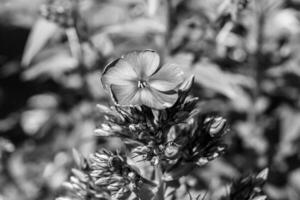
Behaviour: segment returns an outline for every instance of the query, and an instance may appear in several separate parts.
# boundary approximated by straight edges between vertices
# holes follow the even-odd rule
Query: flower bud
[[[112,195],[112,198],[115,199],[119,200],[120,199],[128,199],[128,198],[131,193],[131,192],[128,188],[124,187],[120,188],[117,192]]]
[[[164,150],[164,154],[166,158],[170,159],[174,159],[177,158],[180,152],[180,150],[178,146],[177,144],[176,146],[176,144],[172,142],[173,143],[168,143],[165,148]]]
[[[84,173],[81,171],[76,169],[72,169],[72,173],[81,181],[83,182],[87,182],[88,180],[88,176]]]
[[[200,157],[196,163],[198,166],[202,166],[207,164],[209,161],[207,158],[203,157],[201,157],[201,159]]]
[[[95,181],[96,186],[97,185],[102,185],[100,186],[108,185],[110,181],[111,178],[109,177],[102,177],[98,179]]]
[[[150,161],[153,166],[157,166],[159,163],[159,158],[157,156],[153,156],[155,157],[152,157],[151,161]]]
[[[113,156],[109,158],[108,163],[109,161],[109,166],[113,168],[117,168],[117,169],[122,167],[123,163],[124,163],[123,159],[119,156]]]
[[[211,137],[220,137],[224,132],[226,128],[226,119],[225,119],[222,117],[217,117],[215,118],[207,118],[205,121],[205,123],[208,123],[208,132]]]

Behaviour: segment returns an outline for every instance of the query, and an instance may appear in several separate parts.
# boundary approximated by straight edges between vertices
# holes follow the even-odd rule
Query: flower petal
[[[154,89],[152,89],[152,95],[153,93],[155,97],[160,103],[161,101],[164,108],[172,107],[176,102],[178,98],[178,93],[165,93],[158,91]]]
[[[149,80],[149,85],[153,88],[160,91],[168,91],[176,89],[184,80],[184,74],[180,67],[174,64],[164,64],[154,75],[153,74]]]
[[[178,95],[177,93],[169,94],[165,94],[158,91],[154,90],[150,88],[145,88],[138,91],[141,104],[156,109],[164,109],[172,106],[177,101]]]
[[[137,94],[138,89],[136,85],[132,84],[126,85],[116,85],[112,84],[110,88],[111,88],[111,92],[114,100],[117,104],[124,105],[139,105],[138,102],[139,104],[137,97],[135,97]]]
[[[132,67],[131,65],[130,65],[121,58],[122,59],[117,59],[107,65],[104,70],[101,79],[102,84],[104,88],[109,88],[111,84],[120,85],[134,85],[134,83],[137,79],[137,75],[135,71]]]
[[[148,78],[150,76],[156,72],[159,66],[160,59],[158,53],[152,50],[145,50],[143,51],[135,51],[127,54],[123,56],[123,59],[131,65],[135,70],[139,77],[139,78],[144,79]]]

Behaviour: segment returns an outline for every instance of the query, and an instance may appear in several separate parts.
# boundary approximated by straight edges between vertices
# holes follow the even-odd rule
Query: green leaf
[[[64,72],[69,71],[76,68],[78,65],[78,61],[70,55],[70,52],[63,46],[59,46],[54,48],[48,49],[38,54],[37,59],[35,59],[34,65],[25,71],[23,75],[23,78],[27,80],[31,80],[36,78],[42,75],[46,75],[50,77],[57,78],[61,76]]]
[[[155,193],[154,198],[153,196],[152,200],[164,200],[164,196],[165,186],[164,182],[161,182],[159,186],[152,192]]]
[[[164,173],[162,179],[165,181],[171,181],[176,180],[183,176],[187,175],[195,166],[193,163],[182,163],[171,170]]]
[[[223,95],[231,100],[234,106],[239,109],[248,109],[251,104],[251,100],[249,96],[242,88],[254,88],[254,82],[251,78],[240,75],[227,72],[223,71],[216,65],[212,63],[206,62],[201,62],[192,67],[191,68],[190,73],[195,75],[195,82],[203,87],[211,90]]]
[[[23,66],[27,66],[30,65],[32,60],[36,55],[46,44],[50,39],[59,29],[58,25],[43,18],[40,18],[35,24],[32,29],[27,42],[21,63],[22,63]]]

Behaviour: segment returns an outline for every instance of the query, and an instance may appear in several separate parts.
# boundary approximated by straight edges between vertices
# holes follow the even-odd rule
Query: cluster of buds
[[[103,150],[93,154],[87,159],[84,158],[77,153],[76,152],[75,159],[79,169],[73,169],[69,182],[65,183],[65,185],[69,190],[73,192],[74,198],[82,200],[90,199],[101,200],[107,200],[111,199],[118,200],[128,199],[129,196],[138,191],[140,187],[144,184],[148,184],[153,183],[141,177],[135,169],[127,163],[126,158],[118,153],[113,153],[107,150]]]
[[[98,136],[112,136],[121,138],[126,140],[126,144],[138,144],[136,148],[132,151],[134,154],[143,156],[144,161],[145,160],[151,161],[155,166],[164,155],[167,149],[171,149],[168,136],[169,129],[175,125],[184,123],[190,119],[198,113],[197,104],[199,99],[188,95],[188,92],[192,84],[193,80],[192,78],[186,82],[185,87],[180,90],[178,100],[172,107],[160,110],[156,110],[146,106],[127,106],[127,107],[115,105],[110,108],[100,105],[98,107],[105,116],[106,122],[102,124],[100,128],[95,131]]]
[[[155,110],[145,106],[134,106],[128,107],[114,106],[110,109],[104,106],[98,106],[104,112],[106,121],[96,132],[100,136],[114,136],[124,139],[125,143],[132,147],[131,151],[134,157],[138,157],[142,160],[146,161],[150,161],[152,165],[162,164],[164,168],[173,170],[177,167],[181,168],[180,163],[186,163],[194,165],[202,166],[222,155],[226,150],[226,146],[224,143],[223,137],[228,131],[226,120],[222,117],[214,115],[210,116],[205,113],[201,113],[197,107],[198,99],[188,96],[192,81],[191,79],[185,90],[180,91],[178,101],[172,107],[161,110]]]
[[[53,22],[65,28],[74,26],[75,25],[76,13],[76,0],[49,0],[46,4],[42,5],[40,9],[40,15],[48,20]]]
[[[150,161],[154,162],[159,159],[155,157],[158,153],[159,157],[160,155],[159,160],[164,161],[164,164],[168,166],[176,165],[180,164],[177,162],[193,163],[199,166],[202,166],[215,159],[221,155],[226,151],[226,145],[224,144],[223,137],[228,131],[226,121],[223,117],[215,116],[202,116],[201,114],[197,114],[197,115],[187,121],[187,123],[177,125],[170,130],[167,135],[167,142],[159,148],[159,153],[151,151],[151,146],[140,146],[136,148],[133,152],[138,155],[143,155],[145,160],[149,158],[153,159]],[[156,158],[154,161],[153,158]]]
[[[216,116],[208,116],[202,113],[197,107],[199,99],[188,95],[193,83],[193,76],[181,85],[178,92],[178,99],[172,107],[158,110],[145,106],[123,106],[115,105],[110,108],[100,105],[98,106],[105,115],[105,122],[96,131],[97,136],[112,136],[122,138],[129,147],[134,147],[131,150],[133,157],[139,157],[145,161],[150,161],[152,165],[157,165],[160,163],[166,166],[171,166],[176,165],[180,162],[194,163],[201,166],[218,157],[225,152],[226,147],[223,143],[223,137],[228,129],[224,118]]]
[[[186,124],[181,124],[171,129],[168,135],[169,139],[168,146],[167,144],[164,153],[164,161],[163,165],[166,166],[166,172],[164,177],[163,177],[165,181],[171,181],[179,178],[179,177],[187,175],[192,169],[198,166],[202,166],[224,154],[227,148],[226,143],[225,145],[223,137],[228,131],[228,129],[225,118],[218,116],[208,116],[205,114],[199,114],[189,120]]]
[[[189,121],[186,125],[176,127],[178,131],[175,131],[173,135],[173,143],[177,145],[181,150],[181,155],[182,159],[186,162],[193,162],[200,166],[204,165],[211,161],[215,159],[224,153],[226,149],[226,145],[224,143],[223,137],[228,131],[228,127],[226,121],[223,117],[217,116],[208,116],[205,114],[198,114],[197,116],[189,120]]]
[[[98,136],[107,137],[118,137],[124,142],[132,157],[141,158],[140,161],[149,161],[157,169],[155,174],[159,175],[159,184],[155,184],[149,180],[143,178],[133,166],[128,164],[125,156],[118,153],[114,153],[104,150],[94,153],[87,159],[77,158],[81,156],[75,156],[80,170],[74,170],[69,183],[70,188],[75,192],[80,199],[128,199],[149,199],[148,197],[140,198],[144,186],[153,187],[160,185],[165,186],[161,182],[175,183],[182,176],[186,175],[195,167],[204,165],[225,153],[227,147],[224,142],[224,136],[228,131],[227,121],[222,117],[205,113],[198,107],[198,99],[188,95],[193,83],[193,77],[187,80],[178,82],[171,79],[167,75],[173,71],[172,64],[158,69],[158,54],[150,50],[139,52],[134,52],[112,62],[104,71],[102,83],[109,91],[115,103],[113,107],[98,106],[105,120],[95,132]],[[257,197],[263,197],[261,187],[266,179],[266,173],[262,172],[257,176],[242,178],[231,186],[231,190],[228,196],[222,198],[221,200],[253,200]],[[168,89],[175,84],[175,89],[171,95]],[[127,77],[123,78],[123,71],[128,71]],[[160,186],[152,191],[160,190]],[[182,72],[177,72],[179,78]],[[160,92],[154,88],[161,88]],[[139,76],[144,79],[139,81]],[[172,198],[174,193],[170,191]]]
[[[114,106],[110,109],[106,107],[100,106],[101,110],[105,112],[106,123],[102,124],[100,128],[96,130],[97,135],[102,136],[114,136],[126,139],[126,144],[139,144],[132,152],[138,155],[142,155],[147,160],[157,164],[158,159],[156,158],[162,156],[166,148],[169,144],[167,132],[171,129],[171,127],[177,124],[182,123],[189,119],[197,113],[196,105],[198,99],[185,95],[183,92],[178,101],[173,107],[162,110],[155,110],[145,106],[126,107]]]
[[[267,179],[269,169],[264,169],[257,175],[246,176],[241,178],[238,180],[232,183],[229,194],[228,194],[220,199],[221,200],[266,200],[267,198],[262,189]]]

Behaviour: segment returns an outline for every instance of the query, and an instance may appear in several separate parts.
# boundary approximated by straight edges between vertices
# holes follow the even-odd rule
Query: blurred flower
[[[144,105],[156,109],[163,109],[174,105],[178,98],[177,90],[179,86],[184,80],[183,73],[179,68],[179,67],[173,64],[166,64],[160,67],[159,64],[160,60],[159,56],[155,51],[149,50],[143,51],[136,51],[129,53],[107,65],[103,73],[102,82],[104,88],[109,89],[116,103],[122,105]]]
[[[48,0],[45,4],[41,6],[40,11],[41,16],[45,18],[50,21],[52,21],[63,27],[69,27],[74,25],[76,17],[75,15],[76,9],[76,1],[68,0]]]

